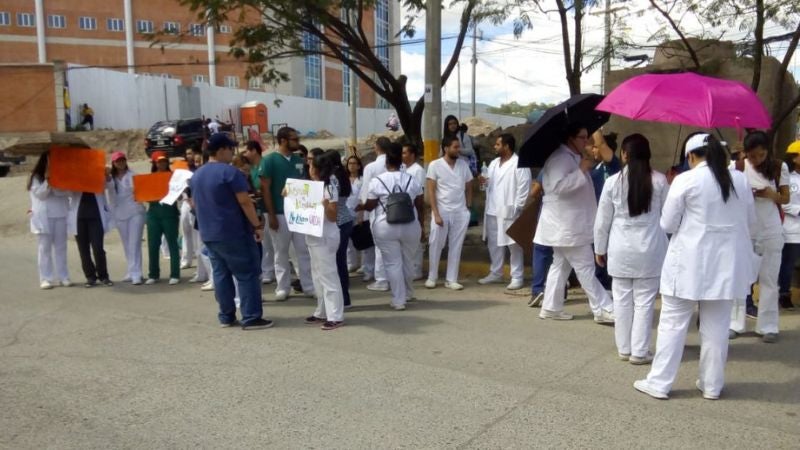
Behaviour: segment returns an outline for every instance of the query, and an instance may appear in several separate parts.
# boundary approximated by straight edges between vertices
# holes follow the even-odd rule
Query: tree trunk
[[[561,23],[562,41],[562,49],[565,67],[566,79],[572,95],[574,88],[574,83],[575,69],[572,64],[571,55],[571,46],[569,34],[567,9],[563,1],[564,0],[556,0],[556,3]]]
[[[572,72],[569,82],[570,92],[571,96],[577,95],[581,93],[582,59],[583,55],[582,46],[582,19],[584,12],[584,4],[583,0],[574,0],[574,12],[575,38],[573,59]]]
[[[756,0],[756,23],[754,33],[755,40],[753,45],[754,71],[751,86],[754,92],[757,92],[760,84],[762,59],[764,48],[763,38],[765,17],[764,4],[764,0]]]

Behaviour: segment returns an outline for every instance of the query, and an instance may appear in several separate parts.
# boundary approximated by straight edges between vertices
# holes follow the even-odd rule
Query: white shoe
[[[506,290],[517,290],[521,289],[524,285],[524,284],[523,280],[519,279],[515,279],[517,280],[512,279],[512,281],[506,286]]]
[[[651,387],[649,385],[646,380],[638,380],[633,383],[633,387],[637,390],[650,396],[657,399],[666,400],[668,399],[668,395],[657,391]]]
[[[624,353],[618,353],[618,356],[619,360],[624,361],[629,361],[631,356],[628,352],[628,354]]]
[[[40,283],[40,288],[44,290],[54,289],[52,288],[54,287],[52,283],[46,280],[45,280]]]
[[[404,305],[391,305],[392,308],[397,311],[401,311],[406,309],[406,305],[402,304]]]
[[[358,268],[354,271],[359,274],[363,274],[364,273],[364,269],[363,266]]]
[[[152,278],[148,278],[145,282],[145,285],[153,285],[157,283],[157,280]]]
[[[704,389],[700,380],[698,379],[695,384],[697,389],[702,392],[703,398],[709,400],[717,400],[719,399],[719,395],[715,395],[710,393],[707,393]]]
[[[277,290],[275,294],[275,300],[278,302],[282,302],[287,300],[288,298],[288,292],[284,290]]]
[[[122,282],[131,282],[132,280],[132,278],[131,277],[126,275],[123,279],[119,280]]]
[[[350,273],[357,272],[357,271],[359,268],[355,266],[348,266],[347,271],[348,269],[348,273]]]
[[[266,277],[261,280],[261,281],[263,285],[267,285],[271,284],[275,282],[275,279],[272,277]]]
[[[616,323],[614,318],[613,313],[607,312],[609,311],[602,310],[600,315],[598,315],[594,317],[594,321],[599,324],[612,324]]]
[[[65,279],[61,281],[61,286],[64,287],[70,287],[73,285],[71,281],[69,279]]]
[[[492,284],[496,283],[500,283],[504,282],[502,276],[499,276],[495,274],[490,274],[478,280],[478,283],[482,285]]]
[[[132,280],[131,283],[133,285],[142,285],[142,283],[143,283],[141,279],[134,279],[136,280]]]
[[[208,281],[200,278],[199,275],[195,274],[195,275],[187,281],[190,283],[195,283]]]
[[[213,291],[214,289],[214,287],[213,280],[209,280],[202,285],[200,289],[202,291]]]
[[[388,282],[384,281],[375,281],[375,282],[366,286],[367,290],[373,291],[384,292],[389,291],[389,287]]]
[[[461,290],[465,287],[464,286],[457,282],[445,282],[444,287],[453,290]]]
[[[364,274],[362,278],[363,283],[364,282],[368,282],[374,280],[374,278],[372,275],[368,274]]]
[[[647,352],[646,356],[640,357],[639,357],[631,355],[629,358],[629,362],[633,365],[646,365],[652,363],[653,359],[653,355],[651,352]]]
[[[427,279],[424,284],[425,287],[429,289],[433,289],[436,288],[436,282],[435,280]]]
[[[177,278],[170,278],[168,284],[171,285],[175,285],[179,284],[180,280]]]
[[[183,262],[180,264],[180,268],[181,270],[190,268],[191,266],[192,265],[188,262]]]
[[[573,320],[573,315],[569,314],[562,311],[550,311],[542,309],[539,314],[539,318],[542,319],[565,320]]]

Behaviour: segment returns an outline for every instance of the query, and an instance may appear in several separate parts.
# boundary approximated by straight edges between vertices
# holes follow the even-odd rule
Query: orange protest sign
[[[105,152],[101,150],[83,148],[57,147],[50,148],[49,165],[49,182],[51,186],[64,190],[78,192],[103,193],[105,188]]]
[[[182,169],[189,170],[189,166],[187,161],[183,160],[175,160],[171,162],[171,169],[173,170]]]
[[[158,201],[168,194],[169,188],[169,183],[172,173],[170,172],[156,172],[156,173],[137,175],[133,176],[133,181],[134,199],[138,202],[143,202]]]

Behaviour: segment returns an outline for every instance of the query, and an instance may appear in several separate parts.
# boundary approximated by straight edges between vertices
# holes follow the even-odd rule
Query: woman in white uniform
[[[402,158],[405,168],[405,172],[414,177],[414,178],[424,190],[426,182],[426,170],[417,162],[419,157],[419,151],[415,144],[408,143],[403,145],[402,150]],[[423,278],[423,261],[425,249],[425,237],[423,232],[418,246],[413,259],[414,270],[413,279],[418,280]]]
[[[735,300],[745,298],[755,277],[753,248],[749,238],[755,219],[752,194],[744,174],[728,170],[727,157],[719,141],[706,133],[688,139],[685,149],[691,169],[677,176],[673,181],[662,212],[661,227],[667,233],[672,235],[662,269],[660,287],[662,304],[655,357],[648,378],[634,382],[634,388],[655,398],[667,399],[680,365],[687,333],[695,307],[699,309],[701,346],[697,387],[706,399],[718,399],[724,384],[724,368],[727,357],[731,308]]]
[[[362,224],[364,212],[356,212],[361,194],[362,184],[363,166],[360,159],[354,153],[345,160],[345,167],[350,175],[351,193],[345,204],[350,211],[356,218],[356,224]],[[364,251],[357,251],[351,240],[348,244],[347,259],[349,272],[354,272],[360,269],[363,270],[360,265],[363,260]]]
[[[787,165],[772,158],[769,148],[769,138],[762,130],[748,133],[743,142],[746,158],[744,162],[744,172],[755,196],[756,225],[753,231],[753,244],[756,252],[762,259],[758,270],[759,300],[757,312],[751,310],[756,308],[750,304],[750,314],[757,315],[756,331],[765,343],[777,342],[779,329],[778,282],[784,239],[781,218],[781,205],[789,203],[789,183],[790,177]],[[746,321],[747,307],[745,301],[738,301],[733,307],[729,337],[734,338],[746,330]]]
[[[651,152],[648,140],[640,134],[632,134],[622,141],[622,162],[626,165],[622,171],[608,178],[603,186],[594,227],[594,240],[597,265],[606,267],[613,280],[612,287],[615,317],[615,338],[619,358],[635,365],[646,364],[652,361],[650,342],[654,304],[659,285],[659,279],[668,243],[666,235],[660,226],[661,211],[669,188],[664,175],[651,169],[650,162]]]
[[[67,263],[67,219],[70,208],[70,199],[71,193],[54,188],[49,185],[49,152],[45,151],[40,157],[33,169],[27,185],[31,201],[30,224],[31,232],[37,236],[38,246],[38,265],[40,289],[50,289],[59,284],[65,287],[71,286]],[[55,273],[52,272],[55,265]]]
[[[363,207],[368,211],[374,211],[373,238],[384,259],[385,270],[392,295],[391,306],[396,310],[406,310],[406,302],[415,298],[412,284],[413,276],[413,257],[420,240],[423,220],[422,209],[423,205],[422,188],[412,176],[400,170],[402,162],[401,145],[392,143],[387,147],[385,163],[386,171],[376,177],[370,182],[367,201]],[[408,223],[392,224],[387,222],[386,206],[389,193],[405,191],[413,201],[415,208],[415,220]]]
[[[128,281],[135,285],[142,285],[142,241],[146,210],[144,206],[134,200],[133,185],[133,177],[135,173],[129,168],[125,154],[117,150],[112,155],[111,180],[107,185],[107,190],[112,207],[112,216],[119,233],[127,263],[127,271],[122,281]]]
[[[796,141],[787,148],[785,162],[791,167],[790,178],[790,202],[782,207],[785,213],[783,225],[785,242],[782,252],[782,258],[779,276],[779,303],[782,308],[789,310],[793,310],[791,287],[792,277],[797,260],[800,259],[800,141]]]

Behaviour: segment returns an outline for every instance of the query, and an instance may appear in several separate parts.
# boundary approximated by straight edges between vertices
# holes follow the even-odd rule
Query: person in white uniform
[[[182,236],[180,268],[185,269],[190,268],[194,259],[199,240],[199,235],[194,227],[194,218],[191,211],[192,209],[189,199],[188,193],[182,193],[180,200],[180,210],[179,227]]]
[[[432,210],[429,240],[429,273],[424,287],[431,289],[436,287],[441,255],[446,243],[448,248],[446,277],[444,287],[455,290],[460,290],[464,288],[458,281],[459,268],[462,248],[469,222],[472,199],[472,183],[473,177],[468,165],[460,156],[460,144],[457,136],[449,135],[443,139],[441,144],[444,155],[429,164],[427,172],[427,190]]]
[[[539,319],[571,320],[573,316],[563,311],[565,293],[563,289],[572,267],[587,296],[596,323],[609,324],[614,322],[612,300],[595,275],[594,253],[592,249],[593,237],[593,225],[597,207],[593,184],[589,174],[595,163],[592,157],[583,153],[589,138],[588,128],[581,123],[570,123],[565,130],[561,146],[548,157],[542,170],[544,194],[540,216],[533,243],[553,248],[553,261],[548,272],[543,303]]]
[[[135,201],[133,190],[133,178],[135,174],[129,167],[124,153],[117,151],[111,155],[112,166],[110,174],[112,179],[107,184],[108,197],[112,206],[111,210],[115,225],[119,232],[127,264],[127,271],[122,281],[138,285],[142,284],[143,280],[142,267],[142,241],[146,210],[143,204]]]
[[[779,330],[778,281],[784,242],[783,229],[781,221],[781,205],[789,203],[790,196],[789,189],[790,177],[787,165],[774,159],[769,148],[769,137],[762,131],[747,133],[743,143],[746,156],[744,163],[744,172],[755,196],[754,204],[757,221],[753,233],[755,251],[761,258],[758,278],[759,290],[759,302],[757,313],[756,333],[762,336],[763,343],[773,343],[777,341]],[[732,309],[730,338],[735,338],[746,329],[746,303],[737,300]]]
[[[505,133],[497,137],[494,148],[498,155],[489,165],[486,195],[483,236],[487,243],[491,262],[489,275],[477,281],[481,284],[503,282],[503,266],[507,247],[510,254],[510,263],[511,281],[505,289],[518,290],[524,286],[524,256],[522,247],[506,234],[507,230],[519,216],[524,208],[530,192],[531,174],[529,168],[518,168],[518,157],[515,153],[515,139],[511,134]]]
[[[662,212],[661,228],[671,236],[659,283],[662,302],[655,355],[647,378],[634,382],[634,388],[655,398],[667,399],[676,377],[683,353],[688,328],[695,309],[699,309],[700,346],[699,377],[695,384],[706,399],[718,399],[724,384],[724,371],[728,348],[728,330],[733,299],[742,299],[748,294],[757,270],[750,237],[755,218],[752,193],[743,173],[728,170],[725,151],[717,139],[707,134],[701,134],[688,139],[685,149],[690,169],[674,178]]]
[[[782,258],[779,276],[779,305],[786,310],[793,310],[794,306],[792,301],[791,284],[796,262],[800,257],[800,141],[796,141],[787,148],[785,161],[791,167],[790,178],[790,202],[782,207],[785,213],[783,225],[785,242],[782,252]]]
[[[418,184],[423,187],[423,196],[424,194],[424,187],[426,183],[426,170],[418,163],[419,153],[418,148],[413,144],[403,144],[402,155],[403,164],[405,168],[405,172],[414,177]],[[423,278],[423,261],[425,249],[423,244],[425,240],[424,229],[420,239],[420,242],[413,259],[414,270],[413,271],[413,280],[419,280]]]
[[[363,166],[360,159],[355,153],[345,159],[345,166],[350,176],[351,194],[347,199],[345,204],[355,218],[356,216],[356,225],[363,223],[364,211],[356,211],[361,198],[361,192],[363,184]],[[348,262],[348,272],[355,272],[359,270],[363,273],[364,269],[361,265],[364,259],[363,256],[367,251],[371,251],[374,258],[374,249],[369,249],[365,251],[358,251],[351,240],[348,244],[347,258]]]
[[[659,285],[659,279],[668,243],[666,234],[660,227],[661,212],[669,187],[664,175],[651,169],[650,162],[651,152],[648,140],[640,134],[632,134],[622,141],[622,162],[626,165],[622,171],[609,177],[603,186],[594,227],[595,258],[598,265],[608,269],[608,274],[613,278],[612,287],[615,318],[615,339],[619,358],[635,365],[647,364],[652,361],[650,346],[654,304]]]
[[[49,151],[45,151],[40,157],[32,171],[27,186],[31,202],[30,223],[30,231],[37,236],[38,246],[38,265],[40,289],[50,289],[59,284],[65,287],[71,286],[67,262],[67,217],[69,213],[71,193],[54,188],[49,183]]]
[[[422,188],[412,176],[400,170],[402,162],[402,150],[399,144],[390,144],[386,151],[385,160],[386,172],[372,179],[368,188],[368,200],[364,206],[367,211],[373,211],[375,219],[372,227],[375,244],[384,256],[385,269],[392,295],[391,305],[394,310],[405,310],[407,301],[414,300],[414,292],[412,283],[413,273],[413,256],[420,240],[423,216],[422,211],[423,205]],[[414,220],[407,223],[388,223],[386,208],[389,195],[398,192],[406,192],[414,204]]]
[[[364,254],[365,258],[364,265],[364,282],[368,281],[374,278],[374,283],[367,285],[367,290],[383,292],[390,290],[384,264],[383,255],[377,245],[372,249],[367,249]],[[361,193],[361,205],[363,206],[368,201],[369,187],[371,184],[371,180],[386,171],[385,153],[392,142],[387,137],[379,137],[374,146],[374,150],[377,156],[375,160],[364,167],[362,181],[363,179],[363,187]],[[371,229],[375,221],[375,213],[371,213],[369,217]]]

